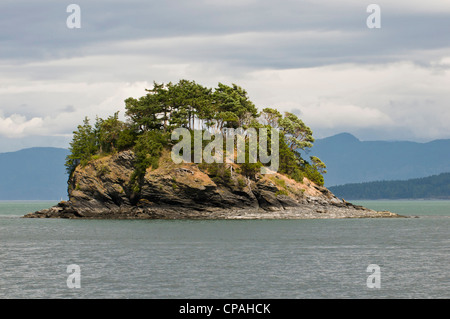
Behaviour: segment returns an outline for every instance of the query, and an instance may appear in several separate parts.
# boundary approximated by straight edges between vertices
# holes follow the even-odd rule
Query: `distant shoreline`
[[[375,181],[360,183],[352,183],[341,185],[331,186],[327,188],[337,196],[353,200],[376,199],[435,199],[450,200],[450,173],[443,173],[436,175],[432,175],[427,177],[402,180]]]

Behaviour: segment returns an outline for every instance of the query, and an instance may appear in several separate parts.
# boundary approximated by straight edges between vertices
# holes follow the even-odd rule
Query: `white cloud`
[[[0,100],[7,100],[0,116],[0,136],[12,138],[18,138],[35,135],[46,136],[63,136],[70,135],[87,115],[94,122],[96,116],[104,118],[119,110],[122,119],[124,115],[124,100],[131,96],[139,97],[145,94],[145,88],[149,87],[151,83],[143,82],[128,83],[124,82],[87,83],[50,81],[44,82],[23,81],[22,85],[17,84],[0,93]],[[20,108],[21,114],[17,113],[19,108],[15,106],[25,101],[26,105]],[[41,116],[30,116],[38,112]],[[6,110],[10,115],[4,116]]]
[[[27,120],[24,116],[17,114],[13,114],[10,116],[5,118],[0,115],[0,135],[3,135],[7,137],[22,137],[28,135],[33,135],[42,128],[43,122],[42,118],[37,118],[37,117]]]
[[[393,122],[388,115],[377,109],[352,105],[342,105],[330,103],[321,103],[323,104],[305,106],[301,110],[303,114],[303,120],[311,126],[320,128],[340,130],[346,130],[350,129],[371,127],[374,128],[387,126],[391,126]]]
[[[386,138],[386,130],[399,134],[399,138],[414,139],[450,138],[450,110],[447,106],[450,96],[450,69],[440,69],[438,73],[432,68],[405,62],[379,65],[362,65],[348,64],[288,70],[266,70],[254,72],[244,80],[242,85],[247,88],[257,105],[275,106],[284,111],[300,110],[303,120],[317,132],[338,133],[344,130],[360,134],[364,129],[372,134],[371,138],[376,139],[375,132],[379,131],[379,136]]]
[[[446,68],[449,58],[443,56],[430,67],[422,66],[407,62],[376,65],[346,64],[281,70],[269,69],[256,71],[248,70],[238,75],[226,69],[227,65],[211,63],[157,64],[144,64],[145,57],[137,56],[127,65],[129,72],[144,75],[149,81],[126,82],[122,81],[108,81],[108,73],[99,72],[96,79],[91,82],[79,82],[83,77],[76,73],[63,81],[59,78],[37,81],[25,78],[18,78],[8,87],[0,90],[0,100],[6,101],[5,105],[15,105],[26,104],[19,113],[17,107],[3,107],[4,115],[0,124],[0,134],[4,136],[24,136],[33,134],[48,135],[70,134],[86,115],[93,120],[96,116],[107,117],[117,111],[124,115],[124,100],[128,97],[139,97],[145,94],[145,88],[151,87],[153,80],[160,82],[177,81],[182,78],[192,79],[206,86],[215,87],[218,82],[235,83],[245,88],[251,98],[259,108],[276,107],[283,111],[299,110],[306,124],[319,136],[347,131],[356,134],[366,134],[366,138],[386,137],[387,132],[395,132],[400,138],[413,139],[450,138],[450,111],[447,107],[447,102],[450,98],[450,69]],[[98,57],[88,57],[62,62],[50,62],[49,65],[84,65],[87,70],[99,61]],[[118,65],[130,58],[121,56],[109,57],[105,56],[101,69],[110,69],[113,73],[121,69]],[[71,105],[70,112],[60,112]],[[47,66],[50,73],[53,69]]]

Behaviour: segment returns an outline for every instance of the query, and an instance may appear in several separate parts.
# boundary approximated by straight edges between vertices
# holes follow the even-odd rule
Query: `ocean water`
[[[0,202],[0,298],[205,298],[273,298],[304,299],[315,298],[450,298],[450,201],[353,201],[378,210],[388,210],[419,218],[391,219],[282,220],[227,221],[96,220],[24,219],[19,217],[26,213],[51,206],[56,202]],[[79,288],[69,288],[74,275],[66,268],[74,264],[79,266]],[[368,271],[368,266],[374,264],[379,267],[378,277],[372,281],[373,273]],[[368,277],[370,282],[378,282],[379,288],[368,288]]]

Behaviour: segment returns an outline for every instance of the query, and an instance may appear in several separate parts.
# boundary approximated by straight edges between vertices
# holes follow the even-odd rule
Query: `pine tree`
[[[78,164],[85,165],[98,150],[98,146],[95,131],[91,125],[90,125],[88,117],[85,117],[83,124],[78,126],[78,130],[73,132],[73,139],[71,143],[69,148],[70,154],[66,158],[66,164],[65,162],[66,169],[70,176]]]

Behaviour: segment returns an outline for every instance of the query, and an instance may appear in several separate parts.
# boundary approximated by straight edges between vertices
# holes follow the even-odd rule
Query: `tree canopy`
[[[131,97],[125,100],[125,111],[126,121],[119,120],[119,112],[105,119],[98,118],[92,127],[87,117],[74,133],[70,148],[71,154],[67,157],[66,166],[69,173],[73,172],[77,165],[86,165],[92,157],[118,152],[127,149],[133,149],[137,155],[135,181],[139,180],[139,175],[144,174],[147,167],[156,166],[158,157],[162,150],[170,145],[170,133],[176,128],[185,128],[191,131],[197,130],[208,131],[212,133],[226,134],[225,128],[258,128],[277,129],[282,137],[279,143],[280,160],[279,171],[299,181],[306,177],[323,186],[323,174],[327,172],[325,164],[316,157],[311,157],[309,161],[302,158],[300,151],[310,149],[314,142],[312,130],[299,118],[295,114],[287,112],[283,115],[275,108],[265,108],[260,112],[242,87],[235,84],[230,86],[221,83],[214,89],[203,86],[193,81],[181,80],[177,83],[153,83],[153,87],[145,90],[146,94],[138,98]],[[249,166],[244,169],[254,175],[255,169]],[[262,163],[256,163],[258,168]]]

